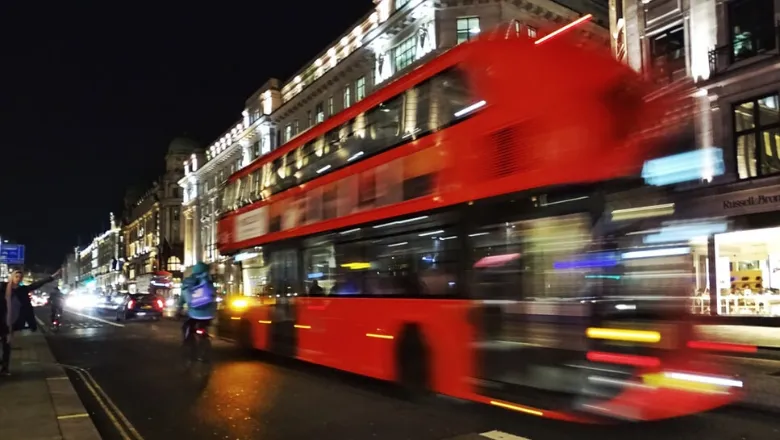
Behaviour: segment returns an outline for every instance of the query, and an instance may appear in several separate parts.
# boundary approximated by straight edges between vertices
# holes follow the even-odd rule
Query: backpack
[[[190,300],[190,307],[195,308],[203,307],[215,302],[216,294],[214,287],[208,280],[202,280],[199,284],[192,289]]]

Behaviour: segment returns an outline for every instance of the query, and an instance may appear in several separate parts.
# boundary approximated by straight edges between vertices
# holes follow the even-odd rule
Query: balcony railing
[[[748,60],[760,60],[769,57],[778,56],[778,48],[780,45],[780,26],[776,26],[765,30],[761,30],[743,36],[735,37],[729,44],[712,49],[709,53],[710,70],[713,74],[723,72],[732,66],[741,65]]]

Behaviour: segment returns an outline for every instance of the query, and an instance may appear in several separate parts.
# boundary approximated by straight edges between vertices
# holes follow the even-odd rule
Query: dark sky
[[[185,2],[170,0],[155,2],[80,2],[8,0],[0,6],[2,85],[0,89],[0,187],[4,200],[0,209],[0,236],[27,245],[27,263],[59,265],[75,244],[84,245],[108,227],[109,211],[120,212],[126,187],[136,185],[147,187],[162,170],[164,154],[171,139],[186,133],[206,146],[239,119],[246,99],[270,77],[286,80],[372,8],[372,0],[294,1]]]

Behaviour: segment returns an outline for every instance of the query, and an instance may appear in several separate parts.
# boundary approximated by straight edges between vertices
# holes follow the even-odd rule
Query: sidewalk
[[[86,410],[62,367],[56,364],[43,334],[39,331],[35,333],[23,332],[14,336],[10,377],[0,377],[0,439],[19,440],[100,440],[101,438]]]
[[[696,325],[696,331],[698,336],[705,340],[728,343],[754,345],[760,348],[780,349],[780,327],[770,327],[739,325]]]

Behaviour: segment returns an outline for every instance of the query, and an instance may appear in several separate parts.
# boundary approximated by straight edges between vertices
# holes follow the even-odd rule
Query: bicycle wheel
[[[199,338],[198,345],[198,349],[196,359],[202,362],[211,362],[211,339],[207,336]]]
[[[181,349],[181,353],[183,365],[186,370],[190,369],[196,359],[197,353],[197,349],[196,342],[193,337],[188,337],[182,344]]]

